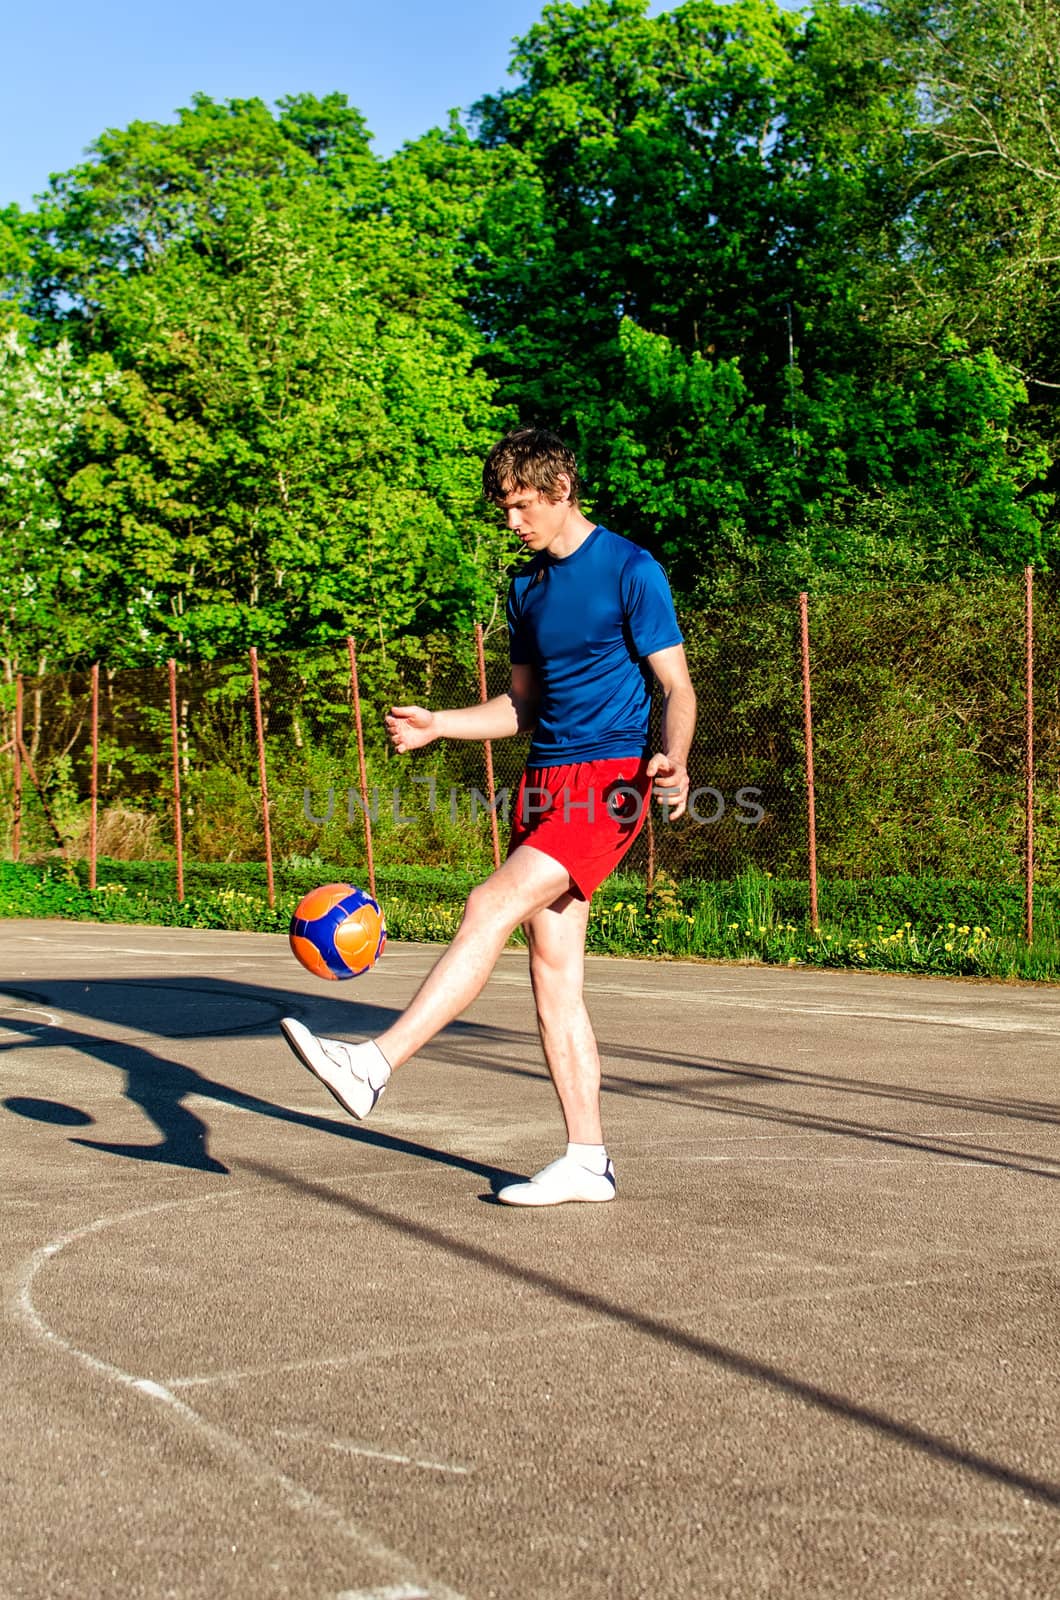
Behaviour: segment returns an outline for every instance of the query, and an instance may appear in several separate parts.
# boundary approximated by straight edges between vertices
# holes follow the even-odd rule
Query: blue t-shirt
[[[682,642],[665,573],[648,552],[599,524],[573,553],[561,559],[542,551],[514,576],[508,593],[507,610],[511,662],[533,666],[540,688],[538,720],[526,765],[536,767],[647,754],[651,672],[643,658]]]

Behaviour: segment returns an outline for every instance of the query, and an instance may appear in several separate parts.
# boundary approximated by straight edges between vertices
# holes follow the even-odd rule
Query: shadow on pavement
[[[737,1085],[798,1089],[904,1103],[1035,1123],[1060,1121],[1060,1107],[941,1092],[761,1064],[667,1054],[664,1064],[683,1076],[670,1082],[604,1074],[604,1095],[640,1099],[762,1123],[933,1154],[1048,1179],[1060,1178],[1060,1162],[1042,1155],[907,1131],[834,1115],[793,1109],[732,1094]],[[276,1025],[281,1014],[309,1016],[315,1029],[368,1037],[392,1023],[396,1010],[345,998],[317,997],[222,979],[163,979],[47,980],[37,989],[2,985],[0,992],[30,1009],[51,1007],[98,1022],[143,1029],[145,1041],[207,1039],[240,1035],[277,1038]],[[36,1039],[36,1048],[67,1046],[126,1074],[126,1094],[162,1133],[161,1143],[136,1145],[77,1138],[73,1142],[130,1158],[222,1173],[229,1170],[207,1152],[208,1125],[181,1103],[192,1094],[367,1144],[419,1156],[481,1175],[495,1185],[513,1175],[456,1156],[360,1127],[308,1116],[209,1078],[134,1041],[116,1041],[56,1025],[20,1021],[17,1030]],[[541,1082],[542,1070],[495,1059],[485,1062],[459,1047],[458,1041],[490,1044],[502,1058],[527,1048],[526,1032],[457,1021],[432,1046],[432,1054],[478,1071]],[[660,1065],[658,1050],[600,1043],[602,1056]],[[72,1115],[93,1120],[77,1108],[66,1108]]]
[[[60,1102],[23,1096],[9,1096],[1,1102],[6,1109],[26,1119],[62,1126],[84,1126],[93,1124],[94,1118],[84,1111]]]
[[[1025,1473],[936,1436],[923,1429],[803,1381],[771,1365],[753,1359],[630,1307],[622,1306],[530,1266],[509,1260],[480,1246],[450,1236],[423,1223],[401,1217],[368,1202],[261,1162],[241,1161],[240,1169],[329,1206],[339,1208],[462,1260],[530,1286],[562,1302],[607,1319],[655,1341],[710,1362],[717,1367],[753,1381],[955,1467],[961,1468],[1049,1506],[1060,1506],[1060,1485]]]
[[[400,1153],[475,1174],[496,1188],[522,1175],[394,1135],[298,1111],[214,1079],[132,1041],[112,1040],[65,1026],[0,1016],[0,1024],[17,1027],[19,1041],[0,1045],[0,1051],[68,1048],[125,1074],[124,1095],[144,1112],[162,1135],[160,1143],[122,1144],[84,1138],[72,1138],[71,1143],[132,1159],[222,1174],[230,1170],[207,1151],[209,1126],[182,1102],[192,1095],[359,1144]],[[46,992],[2,987],[0,992],[35,1007],[90,1013],[97,1020],[129,1026],[157,1020],[157,1007],[151,1004],[159,989],[185,994],[193,986],[162,981],[124,981],[85,983],[48,982]],[[63,1125],[88,1124],[95,1120],[84,1109],[23,1097],[0,1103],[14,1114]],[[201,989],[229,1000],[263,999],[280,1014],[305,1009],[303,996],[215,982]],[[260,1032],[280,1038],[260,1022],[169,1033],[171,1039],[213,1038],[233,1033]],[[377,1032],[391,1020],[394,1012],[376,1007],[359,1007],[357,1022]],[[128,1010],[133,997],[139,1001],[131,1017]],[[39,1108],[54,1107],[51,1115]]]

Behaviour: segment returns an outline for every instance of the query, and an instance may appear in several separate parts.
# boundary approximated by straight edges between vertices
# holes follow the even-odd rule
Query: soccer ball
[[[307,970],[321,978],[331,980],[357,977],[370,970],[382,954],[386,941],[386,928],[381,906],[366,892],[348,883],[332,883],[310,891],[298,904],[289,926],[289,940],[294,955]]]

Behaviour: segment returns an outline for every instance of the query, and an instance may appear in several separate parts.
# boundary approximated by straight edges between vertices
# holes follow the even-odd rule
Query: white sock
[[[359,1048],[363,1055],[358,1064],[373,1091],[380,1089],[388,1082],[392,1069],[376,1042],[372,1039],[363,1042]]]
[[[608,1157],[605,1145],[583,1144],[568,1142],[565,1155],[587,1170],[599,1176],[603,1176],[607,1169]]]

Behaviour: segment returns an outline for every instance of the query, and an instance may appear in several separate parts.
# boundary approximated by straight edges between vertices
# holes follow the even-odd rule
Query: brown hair
[[[564,497],[558,480],[561,473],[570,480],[570,501],[573,507],[578,505],[578,470],[574,454],[556,435],[544,428],[521,427],[510,432],[491,449],[483,467],[483,493],[488,500],[499,502],[519,488],[536,489],[555,504]]]

